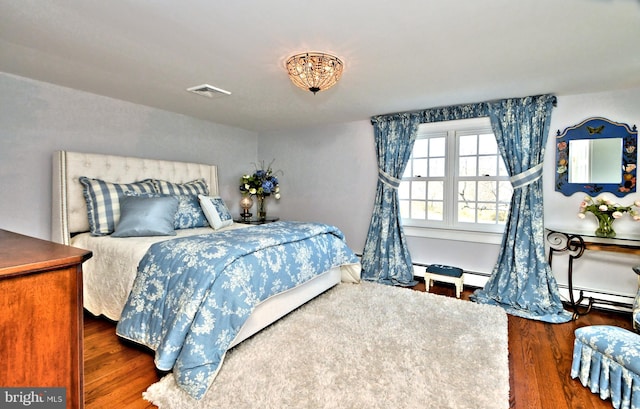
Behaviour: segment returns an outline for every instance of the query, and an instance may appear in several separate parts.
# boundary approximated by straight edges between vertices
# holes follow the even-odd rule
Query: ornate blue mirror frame
[[[593,196],[606,192],[622,197],[636,191],[637,144],[638,134],[635,124],[632,129],[626,124],[614,122],[602,117],[591,117],[576,125],[566,128],[562,133],[558,129],[556,139],[556,183],[555,190],[569,196],[577,192],[583,192]],[[583,181],[579,183],[571,183],[569,175],[571,163],[581,158],[571,157],[571,141],[588,140],[601,140],[607,138],[621,138],[621,155],[614,158],[615,166],[620,165],[620,177],[616,183],[608,183]]]

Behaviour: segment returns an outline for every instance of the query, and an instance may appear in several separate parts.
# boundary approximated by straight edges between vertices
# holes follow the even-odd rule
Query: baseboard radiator
[[[574,287],[574,300],[578,300],[580,291],[583,291],[584,299],[579,305],[583,308],[587,306],[589,297],[604,301],[601,303],[594,301],[592,308],[614,311],[631,312],[635,297],[624,294],[619,294],[591,289]],[[464,270],[464,285],[466,289],[483,288],[491,275],[492,274],[488,273]],[[424,273],[428,264],[418,263],[413,263],[414,272],[414,276],[424,280]],[[570,299],[568,285],[559,284],[558,287],[562,301],[568,305]]]
[[[583,288],[578,288],[574,286],[574,300],[579,299],[579,292],[583,291],[584,298],[583,302],[579,304],[581,308],[588,306],[588,298],[591,297],[597,300],[604,300],[604,303],[600,303],[594,302],[593,307],[594,308],[619,312],[631,312],[635,297],[624,294],[618,294]],[[490,273],[464,270],[464,287],[467,289],[483,288],[491,275]],[[429,264],[413,262],[414,278],[424,281],[424,273],[426,268]],[[562,301],[568,305],[570,299],[568,285],[559,284],[558,287]],[[360,259],[362,254],[356,254]],[[614,304],[607,304],[609,302]]]

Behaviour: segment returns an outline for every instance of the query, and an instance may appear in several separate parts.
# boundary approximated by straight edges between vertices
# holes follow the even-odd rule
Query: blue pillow
[[[171,236],[176,235],[174,228],[175,215],[178,209],[179,201],[175,196],[151,197],[124,196],[120,201],[120,218],[112,237],[164,236]]]
[[[83,193],[86,201],[90,231],[92,235],[97,236],[107,235],[113,232],[120,217],[120,201],[126,191],[140,193],[151,193],[155,192],[155,186],[151,180],[147,180],[126,184],[111,183],[98,179],[94,179],[80,176],[79,180],[83,187]]]
[[[166,197],[170,196],[178,198],[179,202],[178,210],[175,215],[174,226],[175,229],[184,229],[202,227],[208,227],[209,225],[198,200],[198,196],[194,195],[181,195],[177,196],[173,195],[168,195],[157,193],[145,193],[125,192],[125,196],[152,197]]]
[[[221,197],[212,197],[203,195],[199,195],[200,204],[209,223],[214,229],[216,229],[233,224],[233,218]]]
[[[179,204],[178,210],[175,216],[175,220],[174,227],[177,229],[184,229],[200,227],[208,227],[209,224],[201,206],[197,195],[182,195],[178,196]]]

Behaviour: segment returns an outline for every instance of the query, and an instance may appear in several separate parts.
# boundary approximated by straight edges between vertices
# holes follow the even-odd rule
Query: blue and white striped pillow
[[[80,182],[83,186],[83,193],[87,204],[88,218],[91,234],[95,236],[101,236],[111,234],[120,218],[120,198],[124,197],[125,192],[148,193],[155,193],[155,188],[154,184],[151,180],[147,180],[126,184],[120,184],[108,182],[99,179],[95,179],[84,177],[79,177]]]
[[[157,192],[162,194],[177,195],[209,195],[208,185],[204,179],[198,179],[184,183],[175,183],[162,180],[153,179],[154,184]]]

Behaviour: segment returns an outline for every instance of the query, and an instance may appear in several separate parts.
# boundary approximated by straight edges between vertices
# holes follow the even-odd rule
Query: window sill
[[[408,226],[404,225],[403,229],[406,236],[437,239],[469,242],[500,245],[502,242],[503,232],[485,232],[469,230],[461,230]]]

